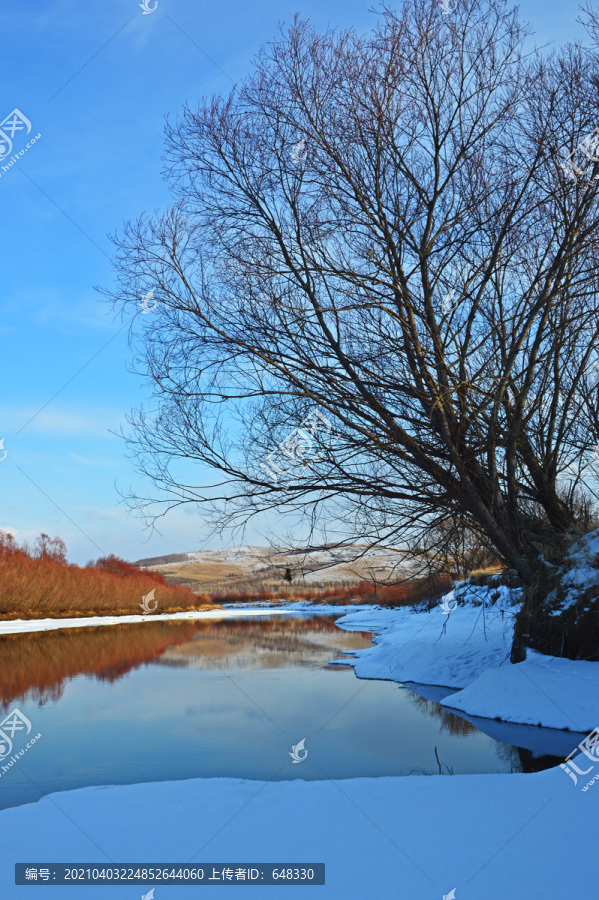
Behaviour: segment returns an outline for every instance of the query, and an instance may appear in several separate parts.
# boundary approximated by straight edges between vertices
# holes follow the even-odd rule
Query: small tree
[[[19,546],[13,535],[7,532],[0,532],[0,558],[5,557],[12,556],[18,553],[23,553],[23,550]]]
[[[48,535],[43,533],[36,539],[32,555],[35,559],[51,560],[65,564],[67,563],[66,554],[66,546],[63,540],[58,537],[52,538]]]

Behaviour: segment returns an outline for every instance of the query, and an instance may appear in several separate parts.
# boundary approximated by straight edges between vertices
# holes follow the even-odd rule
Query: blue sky
[[[282,0],[265,0],[250,4],[235,0],[206,4],[183,0],[159,0],[154,13],[144,15],[137,0],[105,0],[96,4],[77,0],[4,0],[0,14],[3,51],[0,64],[3,89],[0,122],[17,107],[32,124],[30,135],[16,132],[12,156],[39,132],[42,136],[3,174],[1,168],[11,157],[0,161],[0,200],[3,220],[0,337],[3,366],[0,425],[6,456],[0,464],[0,527],[28,540],[43,531],[64,537],[71,561],[82,563],[105,552],[132,559],[223,544],[196,512],[175,511],[162,520],[159,534],[149,535],[122,503],[118,490],[139,482],[121,440],[110,432],[119,429],[128,411],[145,399],[145,388],[130,370],[126,330],[93,287],[112,285],[111,244],[107,235],[119,230],[123,221],[167,205],[169,197],[161,177],[162,130],[166,116],[176,116],[184,102],[227,91],[250,70],[250,62],[262,43],[275,37],[279,21],[290,21],[297,10],[322,30],[329,25],[354,26],[361,32],[374,23],[370,0],[321,0],[298,5]],[[575,2],[523,0],[520,11],[534,26],[539,44],[583,37]],[[246,541],[265,544],[260,529],[247,532]]]

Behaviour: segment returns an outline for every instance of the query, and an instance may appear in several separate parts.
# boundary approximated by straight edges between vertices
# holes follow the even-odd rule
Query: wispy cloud
[[[83,456],[77,453],[72,452],[68,455],[73,461],[80,465],[92,468],[100,468],[104,469],[117,468],[121,468],[126,464],[119,459],[102,456],[90,457]]]
[[[26,425],[26,433],[34,433],[59,436],[77,436],[90,438],[111,437],[110,430],[117,430],[123,418],[122,411],[104,407],[98,407],[93,410],[82,411],[70,409],[47,408],[40,411],[34,407],[24,407],[20,408],[0,408],[0,431],[2,435],[17,432]]]
[[[23,308],[27,309],[27,328],[33,324],[65,333],[77,332],[83,327],[91,331],[114,331],[120,327],[121,321],[101,298],[92,292],[82,297],[75,291],[62,291],[50,286],[44,286],[42,290],[23,289],[12,293],[5,303],[3,317],[3,327],[17,334],[23,327]]]

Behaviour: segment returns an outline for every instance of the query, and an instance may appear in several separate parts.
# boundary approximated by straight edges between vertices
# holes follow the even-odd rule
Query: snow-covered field
[[[396,580],[400,575],[416,574],[421,566],[408,552],[399,548],[369,547],[365,545],[355,544],[308,549],[288,549],[243,545],[217,550],[204,550],[175,554],[176,558],[162,557],[150,558],[140,562],[146,567],[155,568],[166,574],[195,573],[199,576],[226,578],[232,576],[245,576],[246,580],[258,576],[268,576],[277,572],[281,575],[288,566],[296,579],[301,579],[303,583],[352,584],[364,578],[376,578],[381,582]]]
[[[599,784],[581,790],[599,770],[599,759],[592,749],[573,760],[582,772],[577,783],[558,767],[536,774],[513,775],[419,776],[331,781],[323,771],[323,781],[260,782],[234,779],[207,779],[138,785],[89,788],[48,796],[36,803],[0,812],[2,898],[22,896],[25,888],[9,887],[14,878],[14,862],[175,862],[180,863],[325,862],[326,887],[294,887],[293,897],[370,898],[409,900],[504,900],[559,900],[592,894],[599,875],[594,833],[599,814]],[[337,623],[345,629],[378,631],[373,646],[341,661],[354,667],[357,676],[439,686],[435,694],[447,706],[469,716],[485,716],[492,730],[506,727],[492,719],[564,729],[564,756],[575,749],[585,733],[599,724],[599,664],[550,658],[530,652],[525,662],[511,666],[509,656],[516,595],[506,589],[484,589],[475,594],[460,589],[446,598],[449,615],[440,606],[427,613],[353,606]],[[156,887],[155,899],[198,897],[198,887]],[[68,897],[114,898],[115,887],[69,888]],[[282,897],[283,887],[253,887],[251,897]],[[119,888],[117,896],[140,896],[151,888]],[[45,887],[44,897],[64,897],[65,888]],[[241,896],[241,887],[227,884],[227,895],[236,889]],[[271,614],[274,610],[264,607],[253,612]]]

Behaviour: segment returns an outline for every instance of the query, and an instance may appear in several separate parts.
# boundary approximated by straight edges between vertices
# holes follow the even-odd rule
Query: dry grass
[[[283,602],[289,600],[306,600],[324,604],[343,605],[352,601],[378,604],[392,607],[412,605],[419,602],[432,600],[451,589],[452,579],[446,572],[431,578],[412,579],[396,584],[376,587],[365,581],[352,585],[342,585],[307,588],[303,585],[278,587],[276,594],[268,590],[224,590],[198,594],[198,600],[203,602],[224,603],[243,603],[259,601]]]
[[[42,536],[33,551],[19,546],[10,535],[0,533],[0,619],[83,617],[97,615],[140,615],[142,598],[153,591],[158,613],[170,613],[212,608],[223,603],[244,603],[260,601],[281,602],[288,600],[307,600],[315,603],[341,605],[354,601],[393,606],[404,606],[435,599],[451,588],[451,578],[447,573],[428,579],[419,578],[377,587],[365,581],[332,585],[328,582],[306,584],[299,581],[288,584],[268,573],[249,579],[247,571],[223,572],[224,567],[219,564],[197,567],[189,571],[185,565],[176,575],[163,575],[155,569],[141,569],[114,556],[107,557],[85,567],[67,564],[63,541]],[[198,577],[198,568],[207,570]]]
[[[198,609],[202,602],[188,588],[167,584],[160,573],[142,571],[114,557],[84,568],[69,564],[53,556],[32,557],[7,536],[0,535],[0,619],[58,617],[73,617],[99,615],[141,614],[140,604],[144,596],[154,590],[154,598],[158,605],[156,612],[177,612]]]
[[[168,583],[185,585],[207,602],[231,603],[261,601],[275,602],[301,600],[342,604],[356,601],[381,603],[387,605],[407,605],[436,596],[444,589],[450,589],[449,574],[432,581],[416,577],[415,571],[410,575],[409,567],[398,569],[393,553],[389,559],[379,557],[324,566],[319,558],[305,558],[301,555],[267,550],[263,548],[251,548],[241,559],[210,559],[208,550],[205,559],[198,561],[180,555],[144,560],[135,563],[148,571],[160,571]],[[293,577],[291,584],[284,580],[284,573],[288,567]],[[401,572],[404,581],[394,584]],[[373,587],[373,581],[379,581],[379,587]]]
[[[505,566],[500,564],[488,566],[473,570],[468,573],[468,579],[475,578],[481,576],[487,576],[496,575],[505,570]]]

